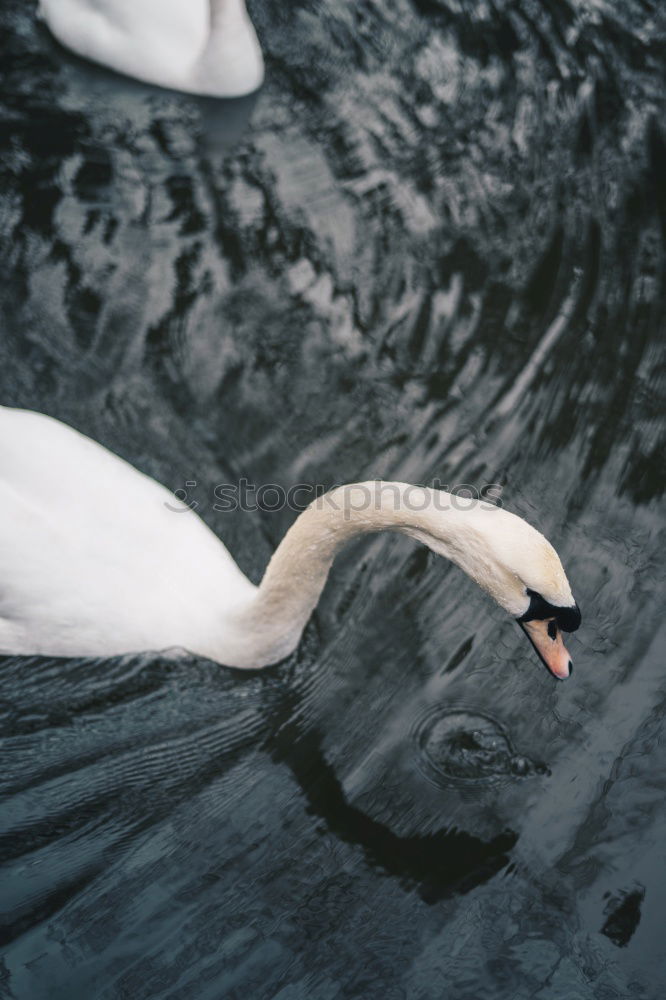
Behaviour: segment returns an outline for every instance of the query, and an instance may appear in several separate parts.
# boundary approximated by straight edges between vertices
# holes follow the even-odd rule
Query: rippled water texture
[[[21,658],[0,660],[2,919],[1,996],[16,1000],[91,998],[513,1000],[661,998],[666,977],[666,694],[661,517],[664,261],[666,151],[663,128],[664,6],[647,0],[348,0],[250,4],[267,57],[268,83],[256,99],[216,104],[142,87],[67,56],[35,22],[31,3],[7,0],[0,13],[3,36],[0,219],[2,242],[0,382],[3,402],[44,410],[74,424],[174,489],[194,480],[199,509],[255,581],[293,516],[284,512],[215,513],[211,489],[221,482],[332,483],[379,476],[425,483],[501,483],[505,505],[533,520],[558,546],[583,612],[583,628],[570,640],[576,675],[559,686],[540,667],[519,629],[455,569],[401,538],[377,537],[343,554],[297,657],[260,675],[243,675],[186,657],[143,656],[100,662]]]

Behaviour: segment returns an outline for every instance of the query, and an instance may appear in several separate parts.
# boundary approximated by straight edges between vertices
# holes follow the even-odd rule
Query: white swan
[[[523,625],[541,658],[557,678],[569,677],[571,665],[558,628],[573,631],[581,620],[559,557],[547,540],[518,516],[486,503],[456,511],[447,492],[397,483],[372,482],[338,487],[312,504],[297,519],[277,549],[258,588],[248,581],[218,538],[193,511],[181,511],[168,490],[98,444],[63,423],[39,413],[0,406],[0,652],[8,654],[86,655],[99,656],[181,647],[231,667],[257,668],[279,661],[294,650],[319,597],[337,551],[355,535],[387,529],[402,531],[458,565]]]
[[[54,36],[65,46],[79,55],[145,82],[196,94],[218,97],[234,97],[250,93],[262,85],[264,70],[261,50],[243,0],[40,0],[40,13]]]

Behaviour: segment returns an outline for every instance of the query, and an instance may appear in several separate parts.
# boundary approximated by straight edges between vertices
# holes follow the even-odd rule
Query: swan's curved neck
[[[396,530],[410,535],[459,565],[468,573],[475,576],[469,553],[482,547],[473,543],[479,539],[480,518],[472,511],[455,510],[455,498],[445,492],[393,482],[368,482],[339,487],[317,500],[300,515],[287,533],[271,559],[261,583],[254,596],[236,616],[236,627],[245,637],[246,651],[235,657],[245,661],[230,665],[257,667],[281,660],[295,649],[305,626],[317,603],[336,554],[349,541],[359,535],[384,530]]]

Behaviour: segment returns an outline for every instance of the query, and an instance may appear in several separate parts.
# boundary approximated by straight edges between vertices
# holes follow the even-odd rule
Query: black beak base
[[[553,617],[562,631],[570,633],[575,631],[580,627],[582,619],[580,610],[577,604],[569,607],[563,607],[552,605],[539,594],[527,588],[527,593],[530,599],[530,603],[526,612],[516,620],[520,623],[537,619],[542,620]]]

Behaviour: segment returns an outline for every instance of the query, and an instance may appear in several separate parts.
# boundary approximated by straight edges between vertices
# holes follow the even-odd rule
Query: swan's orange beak
[[[562,635],[555,618],[541,620],[533,620],[519,623],[527,635],[540,658],[551,673],[559,680],[565,680],[570,676],[573,670],[573,664],[563,642]]]

